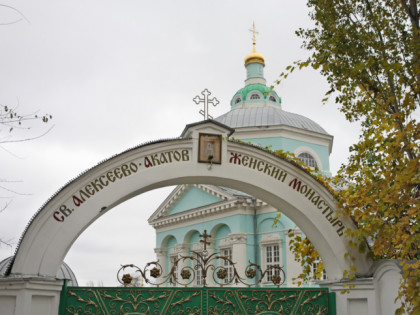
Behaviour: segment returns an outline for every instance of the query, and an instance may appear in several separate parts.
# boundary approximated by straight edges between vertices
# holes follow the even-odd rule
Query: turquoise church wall
[[[194,243],[199,243],[200,239],[199,235],[205,230],[209,233],[216,228],[216,232],[212,236],[215,241],[215,248],[218,249],[220,244],[221,239],[225,238],[232,233],[247,233],[247,237],[246,248],[247,248],[246,257],[247,262],[255,262],[255,257],[257,257],[257,263],[261,265],[261,249],[259,244],[265,234],[270,234],[277,233],[280,237],[282,241],[282,264],[286,266],[286,234],[281,230],[286,230],[296,228],[296,224],[283,214],[276,226],[273,225],[277,212],[275,212],[261,214],[257,215],[257,247],[255,247],[254,236],[253,215],[234,215],[220,219],[212,220],[164,232],[157,233],[157,247],[164,246],[165,241],[170,237],[166,244],[169,250],[177,244],[176,239],[178,239],[178,243],[188,242],[190,253]],[[257,248],[257,255],[255,255],[255,248]]]
[[[246,66],[247,75],[247,79],[252,78],[264,78],[264,66],[260,63],[251,63]]]

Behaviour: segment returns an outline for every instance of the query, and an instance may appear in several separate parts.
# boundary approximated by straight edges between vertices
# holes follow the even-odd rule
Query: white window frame
[[[322,163],[317,154],[317,153],[312,149],[308,147],[305,146],[297,148],[294,152],[293,152],[296,157],[303,153],[307,153],[311,155],[315,160],[320,171],[324,170]]]
[[[195,282],[195,286],[200,287],[204,286],[203,285],[203,276],[201,268],[197,269],[194,268],[196,266],[193,266],[194,270],[195,270],[196,276]],[[197,260],[200,261],[199,255],[193,254],[196,255]],[[196,265],[198,264],[197,262]],[[202,263],[201,261],[200,263]]]
[[[203,285],[202,269],[197,269],[193,268],[199,263],[196,263],[194,260],[191,267],[194,269],[195,273],[195,279],[193,283],[193,286],[198,287],[202,287]],[[202,243],[194,243],[191,249],[193,251],[201,254],[203,252],[204,248]],[[200,260],[199,256],[194,253],[191,252],[191,255],[194,255],[197,260],[198,261],[202,263]],[[211,249],[211,245],[209,246],[208,244],[208,250],[207,248],[208,252],[210,247]]]
[[[283,242],[279,234],[271,234],[263,236],[263,237],[259,244],[261,250],[260,254],[261,260],[261,265],[264,271],[271,265],[278,265],[282,267],[283,258],[282,251],[282,244]],[[267,249],[270,247],[274,249],[273,246],[278,246],[278,261],[268,262]],[[271,272],[267,272],[262,281],[263,286],[272,286],[273,284],[271,280],[273,273]],[[280,274],[279,271],[274,270],[274,274]]]
[[[320,257],[317,257],[317,258],[313,264],[312,265],[312,272],[315,280],[328,280],[325,268],[323,269],[322,274],[322,278],[318,278],[315,273],[317,266],[321,261]]]
[[[221,267],[224,267],[227,271],[227,276],[223,281],[224,284],[228,284],[233,277],[234,273],[233,272],[233,265],[231,264],[227,261],[221,259],[219,260],[221,263]],[[222,256],[227,256],[232,262],[233,254],[233,248],[231,247],[224,247],[220,248],[219,246],[219,255]],[[230,255],[226,255],[225,251],[230,251]]]
[[[263,95],[260,91],[256,90],[251,90],[253,91],[248,92],[247,97],[248,100],[257,101],[262,101],[264,99]],[[251,99],[252,95],[253,95],[256,94],[259,96],[259,99]]]
[[[303,152],[298,155],[298,159],[302,162],[307,166],[311,167],[312,168],[317,168],[319,169],[318,163],[317,163],[315,158],[309,153],[307,152]],[[301,156],[304,155],[306,156]],[[313,164],[315,165],[312,165]]]

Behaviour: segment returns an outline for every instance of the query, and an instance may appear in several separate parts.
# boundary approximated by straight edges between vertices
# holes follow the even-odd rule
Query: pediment
[[[231,201],[239,198],[233,194],[232,191],[223,189],[217,186],[197,184],[191,185],[178,185],[161,204],[148,220],[151,225],[156,220],[162,219],[166,216],[172,215],[198,208],[208,206],[212,204],[216,205],[222,202]]]

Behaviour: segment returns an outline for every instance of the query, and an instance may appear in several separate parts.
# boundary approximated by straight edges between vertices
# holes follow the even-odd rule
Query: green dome
[[[267,86],[262,84],[250,84],[236,92],[231,101],[231,106],[233,106],[241,104],[244,100],[248,100],[248,95],[252,92],[257,91],[261,93],[264,100],[268,100],[279,105],[281,104],[281,99],[274,90]],[[275,101],[271,101],[268,96],[273,96],[277,100]],[[236,101],[240,98],[240,101]]]

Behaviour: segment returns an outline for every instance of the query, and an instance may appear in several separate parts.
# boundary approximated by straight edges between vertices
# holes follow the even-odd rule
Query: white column
[[[178,264],[178,282],[182,285],[184,285],[191,281],[192,277],[192,272],[190,278],[184,280],[181,275],[181,272],[183,268],[189,266],[189,259],[185,259],[187,260],[180,260]],[[178,258],[183,257],[187,257],[189,254],[189,250],[187,245],[185,244],[178,244],[175,246],[175,250]]]
[[[161,276],[164,275],[166,275],[168,271],[167,268],[167,267],[166,248],[155,248],[154,251],[157,257],[157,259],[162,268],[162,272]],[[162,278],[157,278],[160,279],[164,279]],[[156,281],[159,282],[161,281]]]
[[[247,258],[246,243],[247,237],[246,233],[233,233],[228,235],[232,245],[232,261],[236,264],[234,265],[238,273],[241,277],[244,277],[244,273],[245,269],[248,264]],[[239,283],[238,286],[246,286],[243,284]]]

